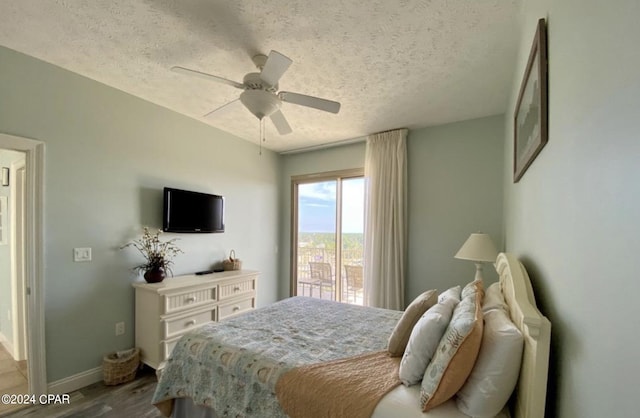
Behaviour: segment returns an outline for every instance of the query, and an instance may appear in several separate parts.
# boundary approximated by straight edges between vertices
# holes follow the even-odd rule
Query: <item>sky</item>
[[[298,219],[300,232],[335,232],[336,214],[336,181],[319,182],[298,185]],[[342,217],[343,233],[363,233],[364,223],[364,178],[355,178],[353,179],[345,179],[342,184],[343,194],[342,200],[343,206]]]

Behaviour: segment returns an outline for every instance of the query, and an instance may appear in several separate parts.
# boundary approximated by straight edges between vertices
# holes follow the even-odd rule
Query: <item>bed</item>
[[[165,415],[176,417],[208,418],[228,416],[239,417],[287,417],[275,395],[275,387],[283,376],[299,367],[361,357],[385,350],[388,338],[403,312],[374,308],[368,308],[301,297],[293,297],[222,322],[197,329],[181,338],[162,371],[153,402]],[[500,253],[495,265],[500,277],[500,288],[506,301],[511,319],[525,338],[518,383],[509,403],[496,417],[539,418],[544,417],[550,334],[550,322],[537,310],[529,277],[521,263],[512,254]],[[443,418],[463,418],[468,416],[458,410],[453,398],[426,413],[421,412],[419,385],[409,386],[399,385],[389,391],[373,408],[372,418],[402,417]]]

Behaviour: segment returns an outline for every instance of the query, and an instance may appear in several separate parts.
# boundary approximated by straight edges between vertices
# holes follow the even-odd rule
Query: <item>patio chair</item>
[[[309,292],[308,296],[313,298],[313,292],[314,286],[318,286],[319,292],[321,297],[320,281],[317,279],[312,277],[309,272],[308,277],[298,277],[297,282],[299,287],[302,292],[302,296],[306,295],[305,294],[305,289],[308,288]]]
[[[345,276],[347,292],[347,297],[349,300],[349,292],[353,292],[353,302],[356,302],[358,293],[363,290],[363,267],[358,265],[344,265],[345,272]]]
[[[322,298],[322,289],[329,287],[331,294],[331,300],[335,299],[334,298],[334,284],[332,271],[332,267],[330,263],[322,262],[309,262],[311,282],[318,285],[320,292],[320,298]]]

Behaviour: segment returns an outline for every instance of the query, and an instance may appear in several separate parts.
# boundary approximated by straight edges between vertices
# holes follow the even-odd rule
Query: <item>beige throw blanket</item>
[[[344,359],[295,368],[281,376],[276,385],[276,395],[284,412],[291,418],[314,418],[318,417],[345,418],[369,418],[382,397],[399,384],[398,369],[401,358],[388,356],[387,350]]]

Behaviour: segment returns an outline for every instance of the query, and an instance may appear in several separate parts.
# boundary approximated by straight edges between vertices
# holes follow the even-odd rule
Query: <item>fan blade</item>
[[[245,85],[237,82],[220,77],[198,71],[178,66],[175,66],[170,68],[174,72],[199,77],[210,81],[214,81],[222,83],[241,89],[246,89]]]
[[[276,51],[272,50],[269,54],[267,61],[261,71],[260,76],[261,80],[270,86],[275,86],[279,80],[292,63],[290,59]]]
[[[224,109],[228,109],[228,107],[241,99],[237,98],[211,111],[204,115],[202,116],[205,118],[206,118],[210,116],[214,113],[220,111],[221,111]]]
[[[280,134],[281,135],[285,135],[291,133],[292,129],[288,123],[282,112],[278,109],[270,115],[271,120]]]
[[[282,101],[313,108],[324,111],[330,112],[336,114],[340,111],[341,103],[306,95],[284,91],[278,93],[278,96]]]

